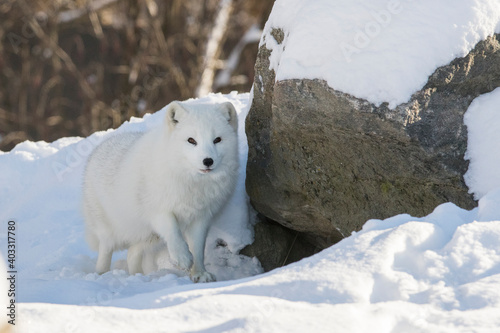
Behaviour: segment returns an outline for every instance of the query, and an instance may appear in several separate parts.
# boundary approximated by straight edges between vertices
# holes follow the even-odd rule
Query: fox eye
[[[219,137],[218,137],[214,139],[213,143],[216,144],[222,141],[223,140]]]
[[[196,140],[194,140],[194,139],[190,137],[187,141],[191,144],[196,146],[197,144]]]

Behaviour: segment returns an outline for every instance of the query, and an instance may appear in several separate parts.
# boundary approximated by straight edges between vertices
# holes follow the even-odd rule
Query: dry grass
[[[117,126],[131,117],[154,111],[173,100],[183,100],[194,96],[206,64],[203,57],[219,4],[219,0],[80,0],[76,1],[20,0],[1,0],[0,8],[0,150],[9,150],[18,142],[29,139],[51,141],[64,136],[86,136],[95,131]],[[224,44],[220,46],[219,59],[224,59],[252,24],[263,24],[272,6],[273,0],[262,0],[251,2],[234,0],[232,14],[228,24]],[[237,79],[234,87],[220,87],[219,90],[226,91],[236,88],[248,92],[253,80],[253,65],[258,45],[252,45],[245,53],[234,75]]]

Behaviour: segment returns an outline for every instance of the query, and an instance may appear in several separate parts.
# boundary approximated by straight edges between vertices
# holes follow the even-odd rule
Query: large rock
[[[416,92],[408,102],[391,109],[384,103],[378,107],[366,101],[332,89],[322,80],[287,80],[275,82],[275,72],[269,69],[270,52],[263,43],[259,50],[253,93],[253,100],[246,124],[249,148],[246,188],[253,206],[260,213],[286,227],[309,235],[309,241],[317,246],[326,247],[360,229],[365,221],[371,218],[385,218],[401,213],[422,216],[428,214],[438,205],[445,202],[452,202],[466,209],[474,207],[475,203],[462,179],[468,164],[464,159],[467,142],[467,130],[463,123],[463,114],[473,99],[500,86],[500,54],[499,34],[479,43],[468,55],[436,70],[422,90]],[[275,29],[272,34],[278,44],[283,42],[283,30]]]

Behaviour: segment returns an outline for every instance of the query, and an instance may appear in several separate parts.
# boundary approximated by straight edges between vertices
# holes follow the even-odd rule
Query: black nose
[[[206,158],[203,160],[203,164],[207,167],[208,167],[212,166],[214,161],[213,160],[212,158]]]

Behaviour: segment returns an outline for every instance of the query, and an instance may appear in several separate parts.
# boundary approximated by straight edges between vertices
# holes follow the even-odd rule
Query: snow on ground
[[[125,252],[118,253],[113,259],[115,269],[100,276],[93,272],[97,254],[89,249],[84,240],[83,221],[79,207],[84,158],[95,144],[113,131],[97,133],[87,139],[65,138],[52,143],[24,142],[8,153],[0,154],[0,218],[4,226],[0,232],[0,251],[6,253],[6,222],[12,218],[17,224],[18,315],[17,326],[20,332],[245,332],[277,331],[298,332],[493,332],[500,327],[500,191],[500,181],[491,178],[491,187],[497,188],[481,196],[478,208],[468,211],[449,203],[438,206],[432,214],[418,219],[404,214],[384,220],[369,220],[361,231],[310,258],[264,274],[256,260],[236,255],[238,249],[251,238],[247,224],[248,210],[243,182],[244,167],[236,196],[212,233],[207,248],[207,268],[216,274],[220,282],[194,285],[186,275],[170,265],[165,256],[162,270],[151,274],[130,276],[125,269]],[[498,91],[477,98],[468,111],[468,126],[472,142],[480,136],[481,129],[493,126],[493,122],[471,121],[479,117],[477,109],[491,115],[497,108]],[[247,94],[219,95],[205,97],[202,102],[233,101],[241,116],[240,130],[249,107]],[[481,141],[469,147],[471,165],[484,154],[500,156],[499,141]],[[164,113],[159,112],[124,124],[118,131],[146,129],[157,125]],[[484,183],[491,174],[482,172],[482,168],[493,168],[486,162],[479,162],[477,168],[469,170],[470,178]],[[241,161],[246,159],[246,142],[242,135]],[[228,242],[228,247],[216,246],[218,238]]]
[[[145,282],[134,296],[121,295],[141,277],[128,277],[122,272],[114,272],[114,280],[108,279],[106,307],[70,306],[28,303],[21,304],[21,328],[49,332],[69,331],[74,332],[100,331],[143,332],[375,332],[494,332],[500,325],[500,227],[500,190],[483,197],[479,208],[468,212],[450,204],[441,205],[429,216],[417,219],[403,214],[383,221],[375,220],[369,221],[362,231],[312,257],[266,274],[240,280],[201,285],[186,284],[150,291]],[[43,293],[69,291],[86,286],[88,275],[72,285],[65,279],[61,279],[56,290]],[[174,277],[165,276],[166,284]]]
[[[409,100],[412,94],[422,88],[436,68],[447,64],[455,58],[465,56],[479,41],[496,32],[500,32],[500,8],[498,0],[373,0],[367,1],[335,0],[306,1],[300,0],[277,0],[264,30],[265,46],[272,51],[270,67],[276,71],[276,80],[308,78],[326,80],[332,88],[367,100],[378,105],[387,101],[391,108]],[[283,43],[278,44],[271,34],[273,28],[282,28],[285,33]]]

